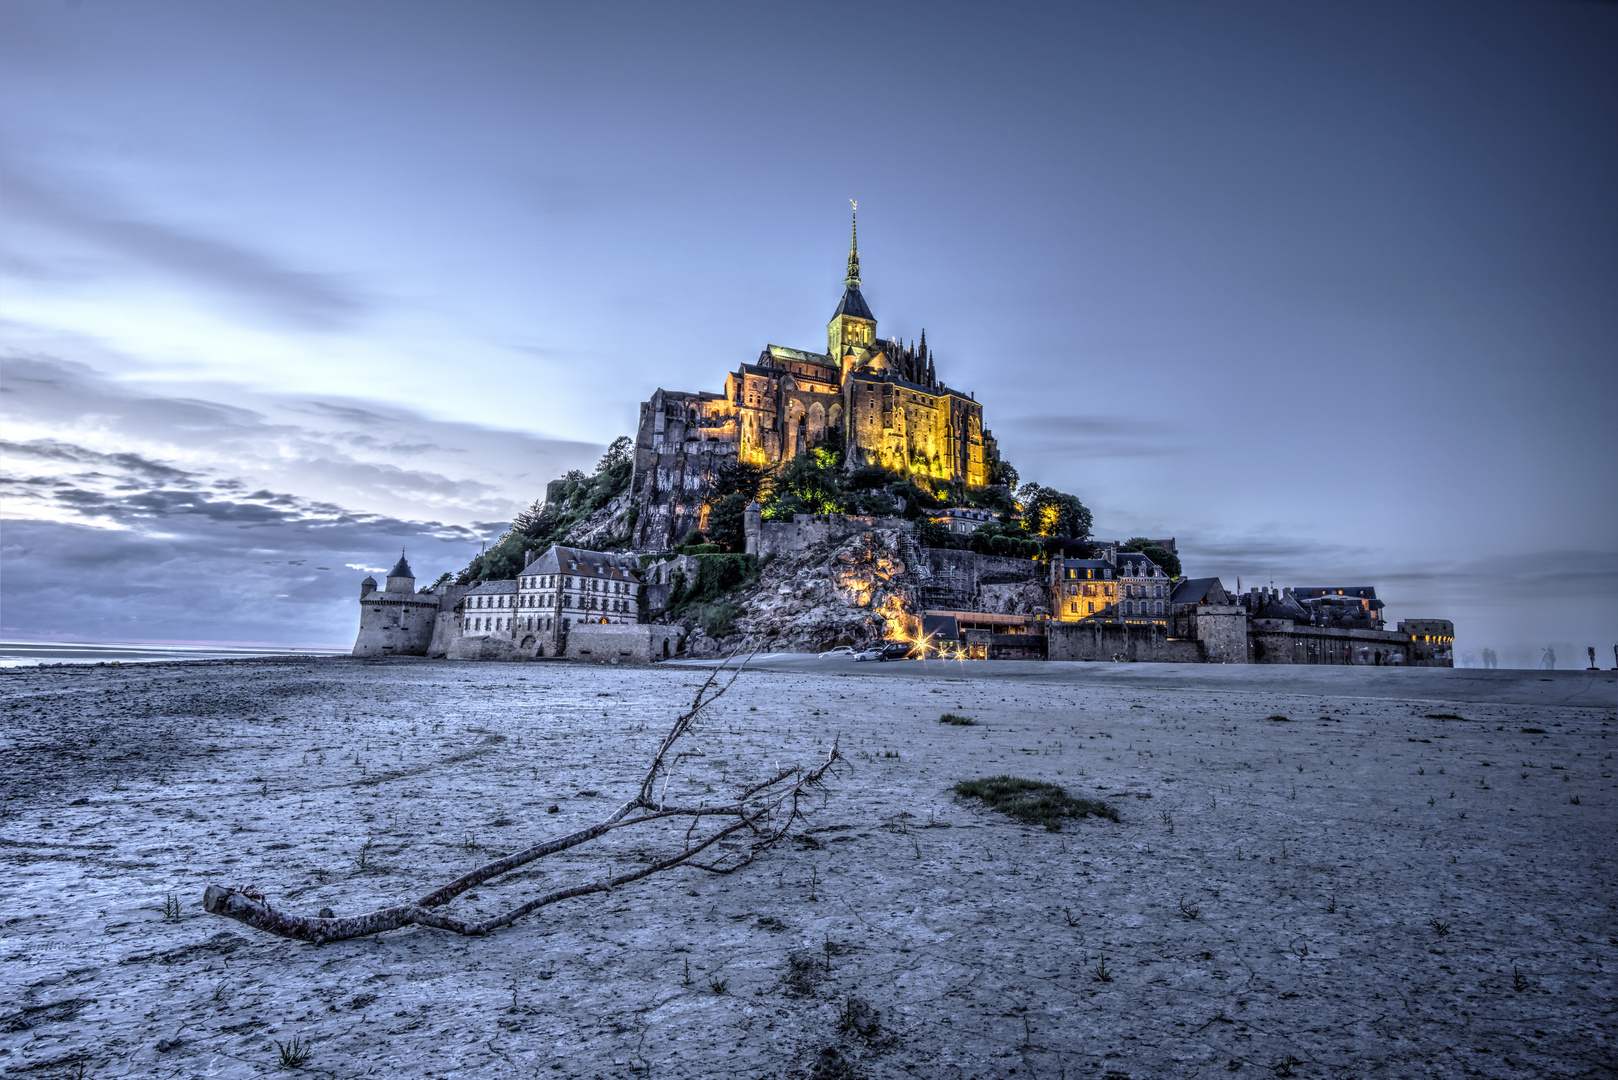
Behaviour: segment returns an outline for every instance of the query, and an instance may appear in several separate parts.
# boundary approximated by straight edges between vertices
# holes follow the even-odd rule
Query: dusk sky
[[[850,198],[859,200],[863,287],[882,336],[928,336],[943,381],[977,393],[988,426],[1022,476],[1079,495],[1103,537],[1176,536],[1187,572],[1244,585],[1376,585],[1391,617],[1453,618],[1460,652],[1492,645],[1507,664],[1590,644],[1610,667],[1618,612],[1618,5],[1599,3],[760,5],[4,2],[0,4],[0,382],[3,386],[3,630],[7,637],[347,645],[354,637],[359,579],[407,549],[420,580],[457,569],[564,470],[590,467],[655,389],[712,390],[767,343],[819,349],[842,288]]]

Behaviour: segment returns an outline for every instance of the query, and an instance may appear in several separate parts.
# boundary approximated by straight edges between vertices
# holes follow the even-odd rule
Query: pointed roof
[[[849,286],[845,291],[841,301],[833,315],[833,319],[843,316],[850,316],[875,322],[875,318],[870,310],[857,286]]]
[[[851,200],[853,207],[851,222],[851,244],[845,279],[845,292],[833,316],[834,320],[844,315],[874,322],[875,318],[862,296],[859,288],[861,283],[857,242],[857,202]]]
[[[414,578],[414,575],[408,563],[403,550],[401,556],[397,563],[388,573],[388,577],[401,577]]]

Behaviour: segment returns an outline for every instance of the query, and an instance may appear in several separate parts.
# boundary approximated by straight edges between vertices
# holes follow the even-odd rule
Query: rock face
[[[812,652],[846,644],[859,645],[913,632],[916,613],[916,571],[906,553],[915,550],[902,528],[875,529],[835,542],[821,543],[767,560],[756,585],[729,597],[747,611],[735,620],[735,632],[717,640],[695,628],[687,649],[699,655],[723,651]]]
[[[622,550],[631,527],[632,495],[627,490],[612,499],[604,506],[582,519],[569,529],[561,543],[567,546],[591,550]]]

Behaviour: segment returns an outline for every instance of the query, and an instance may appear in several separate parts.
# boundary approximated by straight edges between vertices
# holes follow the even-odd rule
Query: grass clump
[[[958,796],[978,798],[991,807],[1027,823],[1043,825],[1049,831],[1059,831],[1064,819],[1094,816],[1106,818],[1115,822],[1119,820],[1116,809],[1102,801],[1070,797],[1060,785],[1002,775],[983,779],[958,782],[953,789]]]
[[[940,717],[939,722],[943,724],[958,726],[974,726],[977,722],[969,717],[952,713],[945,713]]]

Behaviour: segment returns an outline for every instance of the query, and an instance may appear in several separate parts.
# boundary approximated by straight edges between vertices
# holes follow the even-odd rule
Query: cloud
[[[37,458],[48,461],[67,462],[77,464],[99,464],[138,475],[150,480],[188,487],[198,484],[197,474],[165,465],[132,453],[105,454],[51,438],[41,438],[21,443],[7,440],[0,440],[0,455]]]
[[[3,633],[23,637],[75,636],[92,640],[157,640],[339,646],[351,645],[358,621],[359,572],[323,570],[352,563],[365,568],[377,554],[407,546],[422,585],[462,566],[472,545],[463,531],[436,524],[349,514],[329,519],[286,513],[263,528],[239,528],[251,508],[196,507],[193,514],[183,503],[159,501],[154,509],[162,529],[103,529],[82,524],[34,520],[8,521],[0,540],[0,556],[6,565]]]
[[[107,194],[93,194],[58,181],[37,181],[10,165],[0,166],[0,185],[8,218],[49,229],[94,250],[222,294],[280,322],[300,328],[328,331],[352,325],[373,306],[371,300],[333,276],[292,269],[269,256],[225,240],[215,239],[111,209],[115,199]],[[39,253],[13,251],[7,269],[19,276],[59,282],[88,278],[96,273],[85,260],[51,259]],[[14,247],[21,232],[12,227]]]
[[[1160,423],[1116,416],[1078,415],[1074,416],[1027,416],[997,422],[1004,442],[1016,444],[1019,454],[1048,455],[1059,459],[1077,457],[1098,458],[1178,456],[1187,452],[1177,439],[1173,428]]]
[[[374,402],[267,395],[230,387],[143,388],[78,363],[48,356],[13,354],[0,369],[0,399],[8,438],[0,444],[0,509],[3,513],[3,610],[6,632],[22,636],[344,645],[353,638],[359,573],[329,568],[387,566],[404,546],[424,583],[461,568],[557,475],[595,462],[603,447],[432,419]],[[235,402],[208,398],[212,391],[236,396]]]

